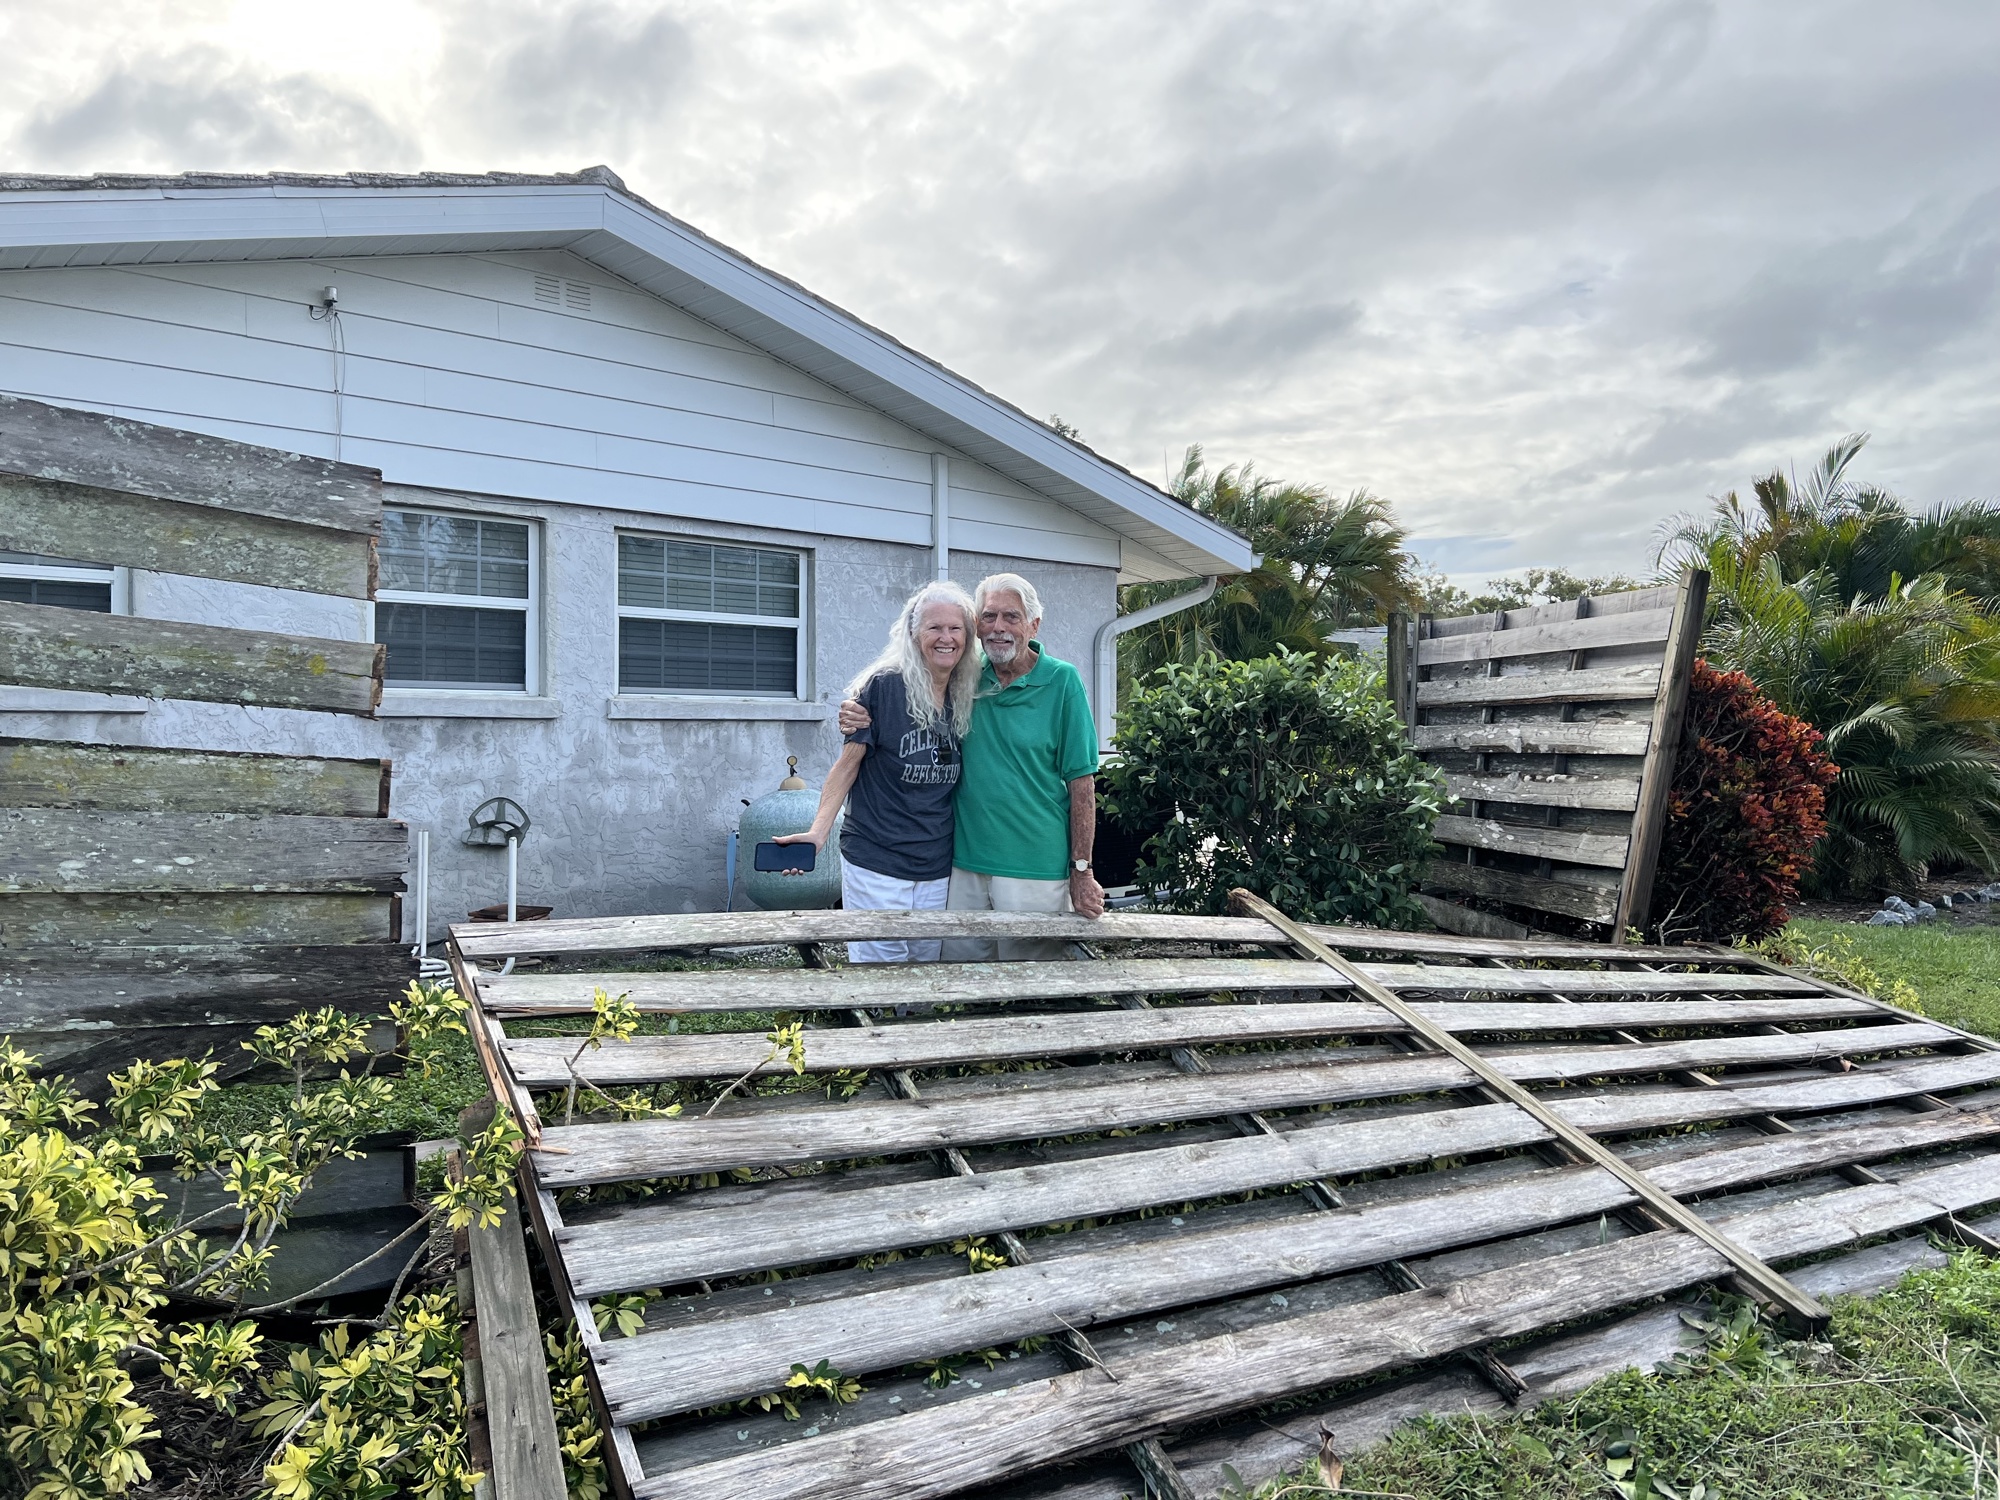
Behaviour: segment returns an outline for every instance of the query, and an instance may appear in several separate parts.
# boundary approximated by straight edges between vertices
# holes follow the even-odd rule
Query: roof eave
[[[687,310],[783,361],[1126,537],[1149,559],[1126,571],[1137,577],[1157,577],[1156,557],[1191,575],[1245,572],[1255,563],[1248,541],[923,355],[614,184],[607,172],[550,182],[496,180],[343,186],[325,179],[197,179],[43,190],[9,184],[0,267],[423,253],[423,242],[449,236],[454,249],[564,249]]]

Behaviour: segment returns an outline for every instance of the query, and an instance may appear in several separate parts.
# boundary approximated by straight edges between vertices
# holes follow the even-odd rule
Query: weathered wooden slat
[[[83,950],[9,946],[0,969],[0,1029],[64,1028],[92,1032],[138,1024],[188,1026],[242,1022],[273,1023],[306,1006],[330,1005],[367,1014],[381,1013],[416,973],[413,959],[402,946],[381,941],[328,947],[261,946],[221,943],[203,947],[106,946]]]
[[[1531,938],[1535,930],[1525,924],[1493,913],[1459,904],[1420,890],[1412,893],[1415,901],[1434,925],[1445,931],[1477,937],[1519,939]]]
[[[1245,1076],[1176,1076],[1042,1089],[1026,1094],[907,1101],[862,1099],[846,1105],[806,1106],[769,1113],[723,1113],[703,1118],[544,1128],[544,1141],[566,1152],[539,1159],[541,1178],[550,1187],[717,1170],[744,1164],[830,1160],[1058,1135],[1455,1087],[1471,1075],[1450,1058],[1401,1057],[1395,1059],[1282,1069]]]
[[[1277,1134],[1177,1145],[1107,1156],[869,1188],[815,1185],[728,1207],[703,1207],[702,1196],[632,1206],[607,1219],[563,1228],[557,1237],[573,1283],[582,1295],[691,1281],[1102,1215],[1510,1146],[1545,1138],[1546,1132],[1511,1105],[1483,1105],[1354,1122],[1317,1124]]]
[[[650,949],[957,937],[1048,938],[1086,942],[1136,940],[1274,943],[1277,935],[1265,924],[1229,918],[1108,912],[1100,919],[1053,913],[842,910],[763,913],[710,913],[554,920],[517,925],[514,931],[503,931],[504,924],[455,924],[451,937],[468,958],[486,959],[533,953],[637,951]]]
[[[1038,1014],[808,1031],[806,1065],[813,1072],[951,1066],[1055,1056],[1344,1035],[1396,1034],[1406,1028],[1376,1005],[1350,1002],[1203,1006],[1061,1014]],[[1417,1011],[1454,1033],[1496,1032],[1521,1033],[1778,1023],[1871,1016],[1868,1005],[1842,996],[1761,999],[1591,1002],[1586,1004],[1418,1002]],[[781,1076],[791,1071],[788,1059],[767,1057],[772,1050],[760,1032],[648,1036],[605,1042],[576,1061],[576,1076],[607,1087],[696,1077]],[[526,1088],[566,1087],[576,1037],[511,1038],[501,1048],[515,1076]],[[1933,1028],[1938,1041],[1952,1035]]]
[[[377,535],[381,526],[381,477],[378,471],[143,422],[0,395],[0,469],[56,481],[96,486],[343,531]]]
[[[0,806],[87,809],[136,812],[220,812],[365,817],[386,816],[389,762],[377,759],[350,759],[131,747],[0,737]]]
[[[1617,887],[1561,881],[1466,864],[1456,860],[1435,859],[1425,866],[1423,881],[1427,884],[1607,925],[1615,917],[1618,894]]]
[[[475,1224],[466,1231],[471,1260],[478,1359],[492,1453],[493,1500],[559,1500],[566,1494],[562,1448],[556,1427],[541,1329],[522,1234],[523,1215],[518,1204],[509,1204],[504,1217],[492,1227]]]
[[[384,647],[373,643],[329,640],[88,612],[0,601],[0,683],[369,715],[379,703]]]
[[[1269,925],[1251,919],[1110,912],[1097,921],[1060,914],[968,912],[844,911],[707,913],[609,918],[562,919],[528,924],[458,924],[451,933],[466,958],[487,959],[546,952],[578,953],[979,936],[1068,938],[1088,942],[1142,940],[1278,945],[1278,937]],[[1342,951],[1391,950],[1413,956],[1449,956],[1601,961],[1607,956],[1603,945],[1553,939],[1515,941],[1307,924],[1321,940]],[[1709,947],[1686,945],[1669,947],[1632,946],[1618,952],[1620,961],[1750,967],[1746,958]]]
[[[1452,1057],[1420,1052],[1385,1060],[1288,1064],[1281,1058],[1267,1071],[1111,1081],[970,1097],[884,1100],[634,1123],[552,1127],[543,1132],[545,1143],[562,1149],[542,1162],[543,1181],[551,1187],[720,1170],[739,1166],[826,1160],[1013,1140],[1462,1087],[1477,1081],[1476,1071]],[[1931,1044],[1955,1036],[1948,1028],[1911,1025],[1615,1047],[1552,1048],[1484,1054],[1496,1071],[1518,1083],[1638,1074],[1750,1061],[1814,1060]],[[1724,1089],[1679,1093],[1683,1120],[1714,1118]]]
[[[1567,1120],[1590,1133],[1651,1129],[1678,1124],[1736,1119],[1762,1114],[1792,1114],[1848,1108],[1994,1082],[2000,1078],[2000,1053],[1982,1053],[1909,1062],[1877,1070],[1869,1069],[1801,1081],[1707,1089],[1679,1089],[1654,1093],[1611,1094],[1585,1099],[1556,1099],[1551,1102]]]
[[[1251,993],[1276,989],[1330,989],[1322,968],[1289,960],[1243,959],[1110,959],[1092,962],[1041,961],[897,966],[854,966],[841,970],[737,969],[675,973],[615,972],[589,974],[488,976],[480,980],[481,1000],[491,1012],[527,1014],[590,1010],[596,988],[627,997],[645,1011],[836,1010],[907,1005],[989,1003],[1028,999],[1076,998],[1124,993],[1203,994],[1229,990]]]
[[[1476,775],[1446,774],[1446,788],[1452,797],[1461,802],[1484,801],[1526,805],[1630,812],[1636,807],[1640,789],[1637,779],[1580,775],[1540,776],[1515,772],[1504,775]]]
[[[1439,842],[1621,870],[1625,863],[1630,839],[1623,835],[1610,835],[1567,829],[1529,826],[1450,814],[1438,817],[1433,834]]]
[[[1465,677],[1421,682],[1416,687],[1416,702],[1421,709],[1435,709],[1506,704],[1551,703],[1651,699],[1658,690],[1660,666],[1652,665],[1566,672],[1537,672],[1495,677]]]
[[[42,946],[90,949],[117,944],[156,946],[207,945],[231,938],[246,944],[316,946],[395,941],[392,895],[263,893],[71,894],[0,894],[0,936],[9,950]]]
[[[139,812],[0,807],[0,892],[355,892],[399,890],[408,864],[407,826],[389,819],[221,813]]]
[[[597,988],[628,999],[642,1012],[689,1013],[776,1009],[810,1011],[934,1004],[973,1004],[1125,994],[1188,994],[1341,989],[1337,977],[1322,967],[1291,960],[1109,959],[1088,963],[1040,962],[852,968],[826,971],[739,969],[661,973],[648,971],[484,976],[478,980],[481,1002],[491,1013],[528,1015],[588,1012]],[[1813,994],[1814,983],[1779,975],[1590,970],[1510,970],[1453,965],[1367,963],[1363,971],[1400,992],[1594,995],[1679,994]]]
[[[1632,756],[1645,754],[1650,738],[1650,724],[1640,721],[1610,720],[1568,722],[1552,721],[1529,723],[1419,725],[1412,733],[1412,742],[1419,751],[1457,750],[1531,754],[1582,754]]]
[[[58,557],[360,599],[373,597],[374,543],[370,536],[158,497],[0,472],[0,548]]]
[[[700,1200],[634,1205],[603,1221],[565,1227],[558,1235],[564,1261],[579,1292],[589,1296],[878,1252],[1043,1223],[1088,1218],[1546,1140],[1548,1132],[1510,1105],[1483,1105],[1354,1122],[1317,1123],[1278,1135],[1206,1142],[993,1172],[974,1179],[946,1179],[863,1188],[813,1185],[750,1202],[705,1209]],[[1659,1185],[1678,1196],[2000,1134],[2000,1112],[1950,1113],[1779,1137],[1646,1169]]]
[[[1616,646],[1665,643],[1674,613],[1671,607],[1476,633],[1431,637],[1417,643],[1417,664],[1427,666],[1573,651],[1587,651]]]
[[[839,1301],[755,1312],[722,1322],[639,1336],[607,1345],[598,1368],[613,1420],[628,1423],[699,1407],[780,1385],[792,1362],[784,1352],[802,1348],[848,1372],[866,1372],[1072,1326],[1103,1323],[1523,1232],[1626,1207],[1636,1200],[1631,1189],[1598,1167],[1578,1167],[1323,1215],[1199,1231],[1158,1241],[1092,1250],[972,1277],[862,1293]],[[1803,1144],[1762,1142],[1665,1165],[1646,1175],[1665,1191],[1669,1182],[1696,1184],[1701,1190],[1740,1185],[1820,1167],[1976,1138],[2000,1130],[2000,1118],[1988,1116],[1824,1133]]]
[[[758,1450],[650,1479],[639,1489],[640,1500],[835,1500],[925,1500],[1119,1442],[1134,1432],[1157,1432],[1308,1389],[1406,1366],[1656,1296],[1727,1273],[1724,1257],[1687,1234],[1656,1233],[1466,1278],[1444,1295],[1429,1289],[1375,1301],[1364,1319],[1346,1306],[1194,1343],[1092,1370],[1025,1384],[932,1410],[789,1444],[782,1465]],[[2000,1179],[1984,1161],[1890,1184],[1854,1188],[1802,1204],[1720,1221],[1720,1227],[1767,1259],[1807,1254],[1972,1207],[2000,1195]]]

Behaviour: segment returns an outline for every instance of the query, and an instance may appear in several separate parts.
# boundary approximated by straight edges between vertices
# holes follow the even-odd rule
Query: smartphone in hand
[[[754,870],[761,872],[781,872],[786,871],[811,872],[815,869],[817,850],[811,843],[782,844],[767,841],[758,843],[754,850]]]

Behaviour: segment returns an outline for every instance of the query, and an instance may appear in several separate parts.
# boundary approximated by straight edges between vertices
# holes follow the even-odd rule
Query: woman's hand
[[[822,850],[829,833],[815,828],[801,833],[773,837],[768,842],[779,844],[789,844],[808,843],[817,851]],[[797,876],[812,872],[793,869],[776,872],[785,877]]]
[[[872,717],[866,707],[857,700],[850,698],[843,700],[840,706],[837,721],[838,729],[843,736],[851,734],[868,727],[872,722]]]

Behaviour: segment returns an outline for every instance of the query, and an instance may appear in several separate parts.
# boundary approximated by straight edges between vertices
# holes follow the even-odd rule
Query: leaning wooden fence
[[[1552,923],[1588,924],[1610,941],[1648,928],[1670,784],[1706,598],[1707,574],[1694,570],[1678,584],[1484,615],[1392,620],[1389,633],[1389,680],[1415,749],[1443,771],[1455,804],[1438,822],[1435,836],[1445,851],[1426,868],[1423,902],[1435,922],[1451,931],[1520,937]]]
[[[1503,940],[1311,926],[1246,899],[1239,917],[834,912],[641,917],[454,929],[450,952],[494,1090],[526,1128],[523,1192],[559,1293],[578,1319],[619,1492],[646,1498],[909,1500],[971,1492],[1048,1500],[1212,1493],[1240,1443],[1246,1476],[1310,1457],[1289,1443],[1321,1422],[1354,1433],[1359,1408],[1412,1412],[1477,1378],[1496,1400],[1549,1395],[1580,1368],[1631,1359],[1652,1300],[1726,1278],[1797,1320],[1815,1320],[1820,1292],[1861,1284],[1879,1249],[1790,1275],[1777,1268],[1888,1235],[1921,1257],[1928,1229],[1991,1245],[1963,1216],[2000,1200],[2000,1051],[1991,1043],[1734,951]],[[1064,962],[833,968],[819,945],[843,940],[997,935],[1071,938],[1111,955]],[[647,1035],[582,1045],[596,991],[624,996],[653,1022]],[[808,1016],[802,1079],[764,1033],[775,1011]],[[640,1331],[598,1334],[589,1303],[639,1294]],[[856,1400],[837,1404],[789,1382],[800,1372],[861,1382]],[[479,966],[539,955],[550,963],[504,975]],[[578,1121],[564,1124],[564,1090],[581,1087]]]
[[[380,1010],[411,967],[397,946],[408,832],[387,817],[390,763],[3,738],[0,753],[0,1028],[51,1065],[83,1075],[141,1057],[217,1046],[225,1061],[244,1062],[232,1040],[309,1003]],[[364,600],[374,597],[381,477],[373,471],[109,416],[0,396],[0,549]],[[63,693],[108,694],[368,715],[381,698],[382,646],[0,601],[0,685],[54,691],[46,707],[69,704]]]

